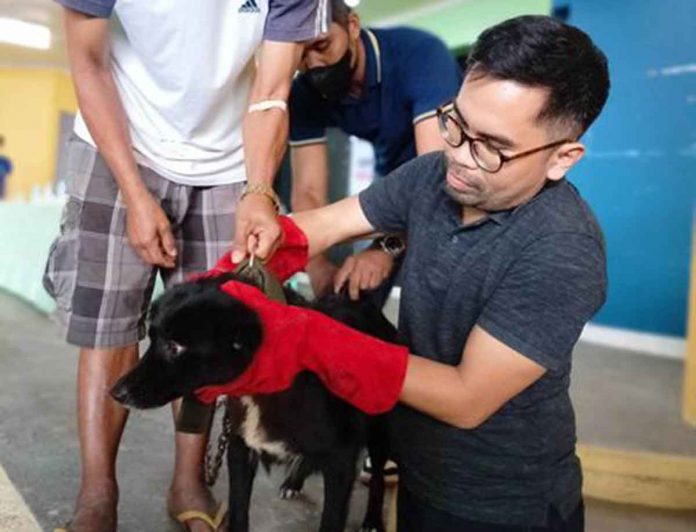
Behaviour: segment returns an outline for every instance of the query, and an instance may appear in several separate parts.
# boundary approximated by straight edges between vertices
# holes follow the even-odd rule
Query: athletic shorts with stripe
[[[125,208],[114,177],[102,158],[92,146],[73,135],[68,144],[68,159],[66,181],[68,196],[61,219],[59,235],[50,248],[44,276],[44,286],[57,303],[55,317],[69,343],[81,347],[115,347],[131,345],[144,338],[146,331],[145,320],[157,274],[161,276],[165,287],[181,282],[191,273],[204,271],[212,267],[220,256],[230,248],[234,233],[235,209],[243,190],[244,183],[207,187],[194,187],[173,183],[146,167],[139,167],[142,180],[169,218],[178,251],[175,269],[154,267],[142,261],[129,243],[126,234]]]

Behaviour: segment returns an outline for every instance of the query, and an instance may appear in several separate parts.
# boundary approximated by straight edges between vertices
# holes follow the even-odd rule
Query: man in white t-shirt
[[[68,195],[59,234],[50,250],[43,284],[57,302],[56,318],[65,331],[68,342],[80,348],[78,383],[78,417],[82,472],[80,490],[69,530],[116,531],[117,484],[115,474],[116,453],[128,413],[107,395],[109,389],[138,359],[138,343],[145,336],[145,316],[158,272],[167,286],[182,280],[190,273],[208,270],[233,242],[236,205],[244,195],[246,216],[253,216],[256,206],[267,211],[273,195],[261,185],[244,190],[246,177],[241,125],[248,114],[253,126],[269,131],[287,121],[284,102],[264,93],[269,71],[273,86],[289,87],[304,42],[326,31],[330,17],[326,0],[147,0],[57,0],[64,5],[69,57],[80,109],[69,144],[66,183]],[[207,439],[199,435],[177,433],[175,470],[168,496],[168,509],[175,517],[188,510],[203,512],[185,521],[192,531],[216,528],[223,516],[202,479],[202,463]],[[255,53],[264,40],[258,59],[262,75],[256,76]],[[283,71],[273,70],[279,60]]]

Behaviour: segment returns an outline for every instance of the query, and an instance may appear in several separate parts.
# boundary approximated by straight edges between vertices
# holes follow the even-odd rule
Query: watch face
[[[383,240],[383,247],[385,251],[393,256],[397,256],[401,254],[405,247],[403,241],[399,237],[395,236],[386,236]]]

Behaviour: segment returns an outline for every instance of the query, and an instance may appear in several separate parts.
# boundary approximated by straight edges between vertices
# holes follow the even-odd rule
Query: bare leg
[[[110,387],[137,362],[138,354],[137,344],[127,347],[108,349],[80,349],[77,392],[78,424],[81,464],[81,483],[70,530],[76,532],[107,532],[116,531],[118,491],[115,473],[116,455],[128,414],[127,410],[114,401],[109,394]]]
[[[201,510],[214,517],[218,505],[205,483],[203,467],[208,436],[207,434],[189,434],[175,431],[175,463],[173,476],[168,496],[168,507],[171,514],[175,515],[188,510]],[[205,523],[196,520],[186,522],[192,532],[209,532],[210,528]],[[175,421],[181,401],[177,401],[171,404]]]

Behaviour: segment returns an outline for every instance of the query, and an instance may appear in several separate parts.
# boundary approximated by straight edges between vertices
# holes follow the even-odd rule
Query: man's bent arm
[[[463,429],[472,429],[483,423],[506,403],[544,375],[545,368],[501,342],[477,325],[472,329],[463,351],[462,362],[457,366],[451,366],[414,355],[410,355],[405,381],[399,400],[409,406],[441,421]]]
[[[414,354],[410,355],[405,380],[400,396],[400,401],[439,420],[457,427],[468,429],[475,428],[486,420],[506,403],[544,375],[547,369],[497,339],[477,324],[472,330],[462,351],[462,360],[458,366],[446,365]],[[293,214],[293,219],[308,237],[310,256],[315,256],[337,243],[357,238],[367,238],[377,234],[363,212],[358,196],[352,196],[322,208]]]

